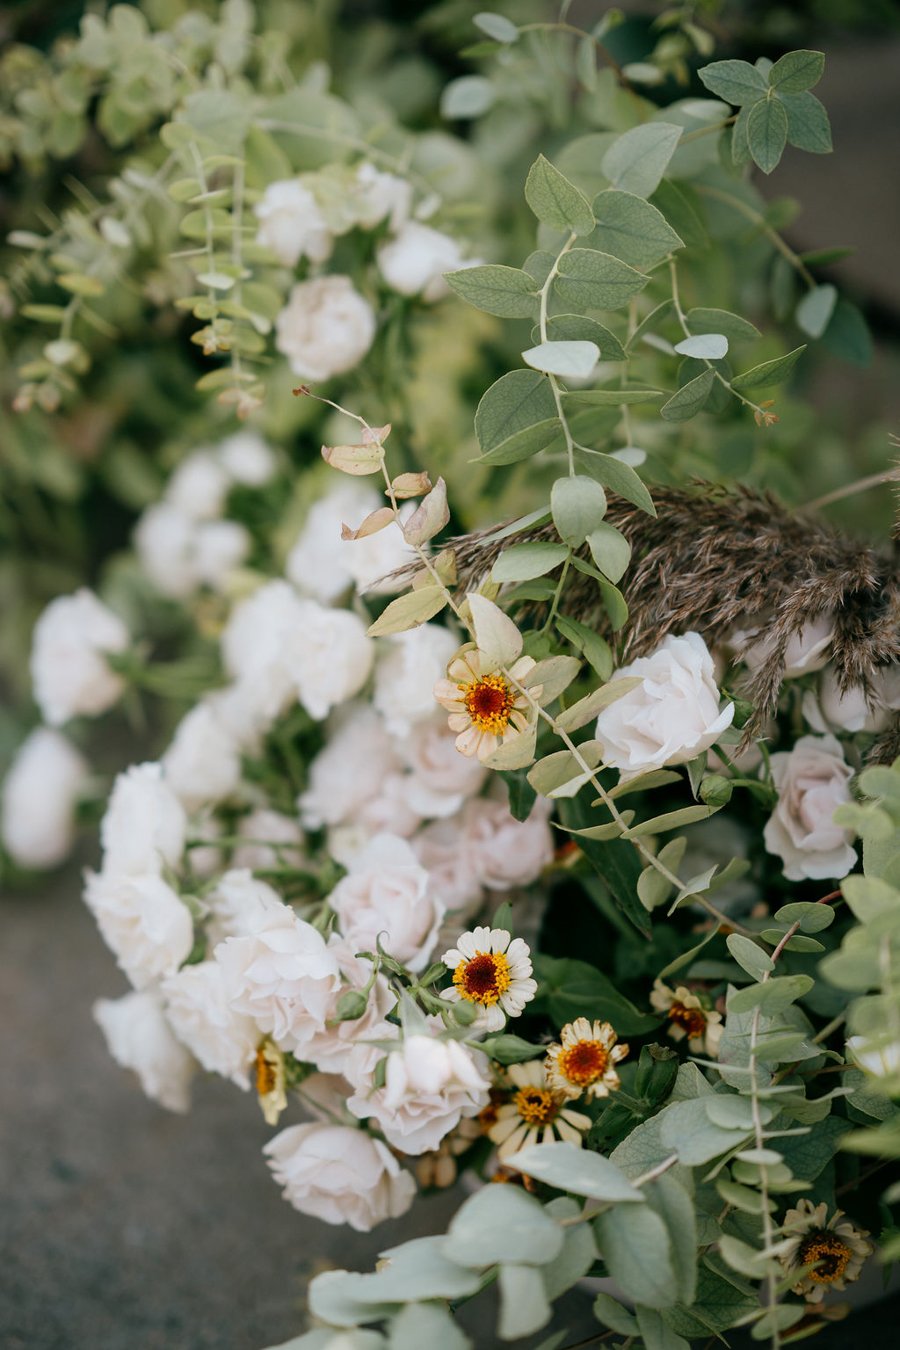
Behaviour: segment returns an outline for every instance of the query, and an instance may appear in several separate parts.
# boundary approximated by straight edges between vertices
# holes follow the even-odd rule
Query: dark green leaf
[[[593,211],[598,225],[591,237],[591,244],[638,268],[648,267],[675,250],[684,247],[684,242],[668,223],[660,211],[641,197],[619,190],[611,189],[596,195],[593,204]]]
[[[787,116],[788,125],[787,134],[790,144],[802,150],[812,153],[829,153],[832,149],[831,130],[827,112],[818,98],[809,91],[798,94],[783,94],[782,100]]]
[[[554,284],[555,289],[562,298],[584,309],[615,309],[624,305],[647,284],[649,278],[609,254],[586,248],[576,248],[563,255],[558,268],[559,274]]]
[[[801,354],[806,349],[805,344],[782,356],[765,362],[733,378],[731,382],[734,389],[743,392],[780,383],[788,377]]]
[[[689,420],[699,413],[706,402],[715,378],[715,370],[707,369],[691,380],[675,393],[660,409],[660,414],[665,420],[678,421]]]
[[[531,317],[537,309],[536,283],[527,272],[511,267],[491,264],[462,270],[445,274],[445,279],[451,288],[475,307],[491,314],[508,318]]]
[[[821,78],[824,71],[825,59],[824,53],[813,50],[798,50],[787,53],[776,62],[769,73],[769,85],[783,93],[797,94],[810,89],[816,85]]]
[[[608,977],[588,963],[562,958],[552,958],[538,954],[535,958],[536,976],[540,984],[540,999],[546,1002],[550,1017],[561,1026],[579,1016],[610,1021],[620,1035],[640,1035],[658,1026],[658,1019],[640,1012],[620,993]]]
[[[776,98],[767,98],[755,103],[749,113],[747,121],[747,132],[750,155],[759,168],[766,174],[770,174],[779,163],[787,142],[788,128],[788,118],[784,105]]]
[[[747,62],[739,60],[723,60],[709,64],[698,71],[699,78],[706,88],[715,95],[736,106],[753,103],[765,97],[767,89],[766,79],[756,67]]]
[[[599,347],[601,361],[624,361],[627,355],[619,339],[607,328],[595,320],[585,316],[564,314],[551,317],[547,324],[548,337],[552,340],[570,340],[592,341]]]
[[[550,443],[559,430],[555,401],[548,379],[539,372],[528,370],[514,370],[501,377],[482,397],[475,414],[475,429],[486,462],[498,464],[512,463],[536,453]]]
[[[543,156],[539,155],[529,172],[525,186],[525,197],[532,210],[539,220],[557,229],[571,231],[580,235],[590,234],[595,223],[590,204],[581,191]]]

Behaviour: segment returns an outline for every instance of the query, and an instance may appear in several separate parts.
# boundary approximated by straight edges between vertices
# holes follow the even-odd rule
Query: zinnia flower
[[[538,984],[531,978],[532,968],[529,946],[520,938],[513,939],[507,930],[478,927],[461,935],[456,947],[444,953],[441,959],[453,972],[453,986],[441,992],[441,997],[452,1002],[466,1001],[474,1005],[478,1012],[474,1026],[480,1030],[493,1031],[502,1030],[507,1016],[518,1016],[535,995]]]
[[[516,1090],[512,1100],[499,1108],[496,1121],[488,1131],[489,1138],[498,1145],[499,1159],[504,1160],[528,1145],[553,1142],[557,1138],[581,1147],[583,1132],[590,1128],[591,1118],[568,1108],[566,1095],[549,1086],[544,1066],[536,1061],[509,1065],[508,1073]]]
[[[687,1036],[689,1049],[695,1054],[716,1055],[723,1029],[721,1015],[717,1010],[705,1007],[698,995],[682,985],[673,991],[661,981],[656,980],[650,999],[651,1006],[658,1011],[666,1013],[669,1020],[668,1035],[677,1042]]]
[[[803,1295],[808,1303],[821,1303],[828,1286],[840,1291],[858,1278],[865,1260],[874,1250],[865,1230],[857,1229],[838,1209],[826,1224],[827,1202],[814,1205],[808,1198],[801,1198],[795,1207],[786,1212],[782,1233],[791,1240],[778,1257],[788,1275],[797,1272],[798,1278],[791,1291]]]
[[[434,698],[450,712],[449,723],[451,730],[457,732],[456,747],[460,753],[485,759],[506,742],[523,731],[528,725],[532,712],[529,701],[516,690],[504,674],[494,667],[478,648],[462,648],[448,667],[447,678],[439,680],[434,688]],[[520,657],[508,672],[514,680],[520,681],[536,664],[531,657]]]
[[[548,1049],[544,1067],[548,1083],[552,1089],[568,1098],[576,1098],[584,1094],[588,1100],[594,1097],[605,1097],[620,1087],[620,1080],[614,1066],[628,1054],[629,1045],[617,1043],[617,1034],[610,1023],[598,1020],[592,1023],[583,1016],[562,1027],[559,1043],[552,1044]]]

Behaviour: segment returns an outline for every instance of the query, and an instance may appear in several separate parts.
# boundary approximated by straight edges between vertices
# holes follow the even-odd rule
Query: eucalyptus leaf
[[[782,356],[764,362],[733,378],[731,382],[733,388],[737,391],[743,392],[780,383],[789,376],[801,354],[807,349],[803,345]]]
[[[506,1165],[559,1190],[593,1199],[617,1203],[643,1203],[645,1198],[641,1191],[632,1185],[617,1166],[600,1154],[563,1141],[529,1146],[506,1159]]]
[[[539,220],[557,229],[570,231],[578,235],[590,234],[596,224],[590,204],[581,191],[543,156],[539,155],[528,174],[525,186],[526,201]]]
[[[623,306],[648,283],[648,277],[610,254],[587,248],[574,248],[560,258],[554,289],[562,299],[585,309],[616,309]]]
[[[556,479],[551,490],[551,510],[553,521],[562,540],[569,546],[578,547],[584,542],[590,532],[598,527],[606,514],[607,500],[603,487],[593,479],[578,475]]]
[[[562,1230],[545,1212],[541,1203],[518,1188],[509,1186],[488,1186],[466,1200],[451,1220],[442,1250],[446,1259],[465,1267],[479,1269],[498,1263],[539,1266],[555,1259],[562,1247]]]
[[[618,1205],[600,1214],[594,1224],[599,1248],[610,1275],[626,1297],[641,1305],[659,1309],[674,1306],[678,1301],[678,1283],[672,1263],[672,1244],[667,1228],[660,1216],[647,1205]]]
[[[589,241],[595,246],[637,268],[649,267],[676,250],[684,247],[684,241],[669,224],[662,212],[643,198],[632,193],[610,188],[597,195],[593,203],[593,211],[598,223]]]
[[[559,566],[569,555],[569,550],[566,544],[558,544],[550,542],[536,541],[513,545],[501,553],[494,564],[491,575],[493,580],[502,583],[527,580],[544,575]]]
[[[683,127],[664,122],[649,122],[631,129],[617,138],[602,157],[602,169],[614,188],[645,198],[653,194],[662,179],[683,134]]]
[[[530,317],[535,314],[538,304],[535,281],[528,273],[516,268],[494,264],[489,264],[446,273],[445,279],[452,290],[477,308],[497,316],[511,318]]]
[[[593,373],[600,356],[600,348],[592,341],[548,341],[522,352],[522,358],[525,364],[544,373],[567,378],[587,378]]]
[[[691,419],[700,412],[708,398],[715,379],[715,372],[711,369],[707,369],[680,388],[660,409],[660,415],[667,421],[683,421]]]

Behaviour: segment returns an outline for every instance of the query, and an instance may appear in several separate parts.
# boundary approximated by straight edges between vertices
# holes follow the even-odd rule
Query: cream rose
[[[300,628],[293,634],[285,660],[300,702],[312,718],[322,721],[334,707],[346,702],[358,693],[368,678],[374,656],[374,642],[366,635],[366,626],[356,613],[325,607],[312,600],[298,601]]]
[[[164,1015],[161,999],[156,992],[132,992],[116,1000],[100,999],[93,1006],[93,1017],[103,1032],[110,1054],[119,1065],[136,1073],[147,1096],[172,1112],[185,1113],[190,1105],[190,1082],[196,1069],[195,1062],[189,1052],[175,1037]]]
[[[268,808],[257,808],[241,819],[235,827],[235,833],[247,841],[235,848],[233,866],[238,869],[261,870],[276,868],[284,865],[302,867],[305,860],[304,835],[297,819]]]
[[[214,695],[197,704],[179,723],[173,739],[162,760],[167,782],[188,810],[193,811],[204,805],[225,800],[236,788],[240,780],[241,770],[240,747],[216,711],[216,701]]]
[[[395,175],[378,170],[372,163],[366,162],[359,165],[356,174],[356,219],[363,228],[372,229],[387,218],[390,230],[395,232],[408,220],[412,202],[412,189],[409,182]]]
[[[459,816],[449,819],[436,821],[420,830],[410,841],[413,850],[422,865],[429,873],[435,890],[447,907],[449,920],[462,921],[476,913],[484,897],[483,883],[475,851],[471,847]],[[453,928],[454,942],[441,937],[445,946],[453,946],[461,929]]]
[[[783,678],[795,678],[823,668],[829,659],[831,646],[834,636],[834,624],[832,615],[827,614],[818,617],[803,626],[791,636],[785,648]],[[732,636],[731,643],[738,657],[754,673],[771,659],[774,646],[771,636],[758,637],[759,629],[739,631]]]
[[[890,719],[890,712],[900,708],[900,664],[877,668],[872,680],[869,697],[862,685],[852,685],[842,692],[835,670],[830,666],[825,669],[820,678],[818,696],[811,690],[805,691],[802,703],[803,715],[810,726],[820,734],[835,729],[853,733],[861,731],[875,733],[885,729]]]
[[[332,1002],[324,1027],[312,1036],[305,1051],[306,1058],[317,1066],[320,1071],[330,1074],[346,1074],[351,1057],[358,1071],[371,1074],[383,1052],[375,1042],[394,1038],[397,1029],[385,1020],[397,1001],[386,981],[379,975],[367,997],[366,1009],[361,1018],[338,1020],[338,1005],[343,995],[364,989],[372,972],[371,962],[355,958],[355,945],[334,935],[329,942],[329,950],[339,965],[342,982],[332,996]]]
[[[222,514],[230,484],[227,472],[214,453],[207,449],[193,451],[176,468],[169,479],[165,492],[165,499],[186,516],[195,521],[213,520],[219,518]]]
[[[400,294],[407,296],[419,295],[427,302],[435,301],[450,293],[442,274],[475,264],[463,260],[459,244],[455,239],[419,222],[407,221],[394,237],[379,248],[377,256],[378,266],[387,285]]]
[[[237,1012],[228,1005],[221,968],[215,961],[207,960],[185,967],[162,982],[161,988],[169,1023],[178,1038],[206,1070],[230,1079],[245,1090],[249,1089],[248,1070],[254,1059],[259,1036],[256,1025],[251,1018]]]
[[[323,382],[355,368],[368,352],[376,332],[375,314],[369,302],[355,290],[349,276],[331,275],[297,284],[291,291],[288,303],[276,318],[276,348],[285,355],[294,374],[305,380]]]
[[[275,475],[277,468],[277,460],[274,452],[258,433],[247,429],[235,433],[223,440],[218,447],[218,459],[231,481],[247,487],[256,488],[266,485]]]
[[[86,587],[70,595],[57,597],[47,605],[34,627],[30,665],[34,696],[46,723],[55,728],[77,715],[95,716],[105,711],[117,701],[126,686],[123,678],[111,669],[106,658],[108,654],[124,651],[129,644],[129,634],[122,620]]]
[[[277,180],[269,184],[254,211],[260,223],[256,237],[256,242],[270,249],[284,266],[294,267],[303,255],[315,262],[324,262],[330,256],[333,246],[333,239],[324,216],[312,192],[299,179]]]
[[[423,970],[431,954],[445,910],[444,904],[433,894],[429,876],[405,840],[386,833],[376,835],[351,863],[348,875],[339,882],[328,900],[337,915],[342,935],[359,949],[374,951],[379,936],[386,951],[413,971]]]
[[[20,867],[38,869],[55,867],[66,858],[74,841],[76,805],[89,773],[87,762],[69,741],[58,731],[40,727],[34,730],[19,747],[3,785],[0,827],[3,843],[14,862]]]
[[[181,859],[186,838],[187,820],[183,806],[167,782],[161,764],[152,762],[133,766],[117,776],[100,829],[103,852],[103,870],[108,873],[141,875],[160,872],[163,866],[176,867]]]
[[[719,711],[720,694],[715,682],[712,658],[701,635],[691,632],[681,636],[669,636],[651,656],[638,659],[614,673],[611,681],[638,676],[643,682],[603,710],[598,718],[595,735],[602,748],[604,763],[619,770],[623,781],[664,766],[685,763],[711,746],[731,723],[735,712],[732,702]]]
[[[320,1123],[311,1123],[291,1127],[280,1132],[264,1148],[270,1167],[286,1198],[296,1209],[332,1224],[348,1224],[358,1231],[366,1232],[385,1219],[398,1217],[409,1209],[417,1189],[412,1176],[403,1170],[385,1145],[357,1129]]]
[[[288,906],[282,905],[280,913],[266,913],[263,922],[250,934],[228,938],[216,947],[214,955],[222,969],[227,1000],[232,1009],[253,1019],[260,1031],[271,1036],[284,1048],[305,1057],[306,1046],[315,1034],[323,1030],[332,1005],[332,996],[340,985],[338,964],[320,933],[309,924],[298,918]]]
[[[342,482],[310,507],[302,528],[286,560],[285,573],[300,592],[326,604],[334,604],[354,583],[349,568],[348,541],[341,539],[342,524],[358,523],[384,503],[378,493],[359,482]]]
[[[549,821],[552,808],[549,802],[538,800],[526,821],[516,821],[504,800],[479,798],[468,803],[464,809],[462,823],[466,846],[473,858],[473,866],[485,886],[493,890],[507,890],[532,884],[553,859],[554,847]]]
[[[398,767],[392,743],[379,716],[368,705],[349,705],[337,719],[333,735],[310,764],[308,787],[297,800],[302,823],[309,829],[335,826],[354,818],[367,803],[379,795],[386,776]]]
[[[490,1083],[484,1074],[485,1057],[479,1055],[480,1067],[472,1053],[456,1042],[439,1040],[428,1034],[406,1036],[387,1057],[385,1087],[377,1090],[360,1088],[347,1100],[348,1109],[360,1119],[373,1118],[389,1144],[402,1153],[414,1155],[434,1150],[448,1133],[458,1125],[461,1118],[476,1115],[489,1101]]]
[[[459,639],[446,628],[434,622],[425,624],[387,640],[381,645],[375,670],[373,704],[383,716],[388,732],[397,737],[407,737],[415,724],[435,714],[437,708],[433,691],[438,680],[445,675],[447,667],[458,649]]]
[[[236,687],[228,693],[232,704],[232,725],[241,727],[246,735],[253,728],[264,731],[296,698],[296,688],[289,665],[290,655],[303,619],[301,602],[287,581],[275,580],[265,584],[234,607],[220,639],[225,670],[236,680]]]
[[[84,900],[94,916],[104,940],[115,956],[119,965],[136,989],[142,989],[160,978],[174,974],[190,954],[193,946],[193,923],[189,910],[174,891],[158,875],[130,876],[87,873]]]
[[[410,807],[422,818],[444,818],[455,814],[467,798],[474,796],[480,789],[488,772],[477,758],[461,755],[456,748],[456,735],[450,729],[442,712],[426,720],[416,722],[409,735],[402,740],[400,747],[408,773],[405,795]]]
[[[150,505],[143,513],[134,529],[133,540],[138,558],[146,575],[161,594],[174,599],[184,599],[196,589],[198,582],[196,563],[196,523],[170,502],[163,501]]]
[[[267,925],[270,919],[278,920],[286,910],[285,904],[271,886],[253,876],[250,870],[239,866],[224,873],[207,899],[212,911],[209,936],[212,947],[228,937],[249,936]]]
[[[841,879],[856,863],[857,855],[850,843],[852,832],[835,825],[832,818],[837,807],[850,801],[849,783],[854,770],[845,762],[840,744],[832,735],[800,737],[791,752],[782,752],[771,755],[771,771],[780,799],[765,827],[763,836],[766,850],[782,859],[784,875],[790,880]]]

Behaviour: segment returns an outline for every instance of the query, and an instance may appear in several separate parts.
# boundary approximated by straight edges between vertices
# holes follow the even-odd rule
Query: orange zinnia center
[[[507,728],[515,703],[514,693],[502,675],[494,674],[460,687],[463,692],[463,700],[466,710],[474,725],[484,732],[500,736]]]
[[[471,960],[461,962],[454,971],[453,981],[463,998],[469,1001],[488,1005],[497,1003],[501,995],[509,988],[511,980],[508,960],[503,953],[495,953],[478,952]]]
[[[560,1073],[573,1084],[583,1087],[591,1084],[601,1078],[609,1064],[609,1053],[598,1040],[581,1040],[563,1050],[559,1055],[557,1063]]]
[[[705,1033],[707,1022],[706,1014],[700,1008],[688,1008],[679,1002],[674,1002],[668,1012],[668,1016],[671,1021],[682,1027],[690,1039],[701,1038]]]
[[[275,1065],[268,1059],[264,1048],[260,1047],[256,1052],[255,1067],[256,1089],[259,1096],[266,1096],[275,1090],[277,1083],[277,1077]]]
[[[809,1272],[807,1277],[816,1284],[831,1284],[843,1275],[851,1259],[851,1250],[838,1236],[826,1231],[820,1231],[809,1235],[801,1244],[798,1253],[798,1262],[802,1267],[817,1261],[817,1267]]]
[[[527,1087],[518,1090],[514,1098],[514,1105],[522,1120],[530,1126],[546,1126],[555,1120],[559,1112],[560,1101],[550,1090],[533,1087]]]

